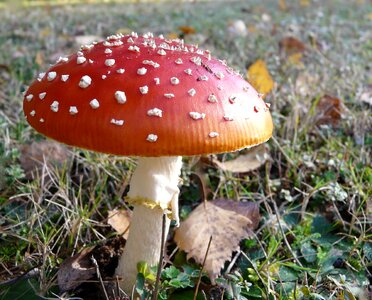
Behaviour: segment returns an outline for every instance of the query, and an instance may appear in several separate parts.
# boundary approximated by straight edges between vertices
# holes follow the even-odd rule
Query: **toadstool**
[[[235,71],[227,66],[225,62],[212,57],[209,51],[200,49],[194,45],[187,45],[181,40],[168,40],[161,36],[155,37],[150,32],[141,36],[133,33],[126,36],[119,34],[108,37],[105,41],[82,46],[77,53],[60,59],[45,73],[41,73],[25,93],[24,104],[24,113],[30,125],[46,136],[66,144],[103,153],[139,157],[137,167],[132,177],[127,200],[134,208],[129,237],[116,273],[122,277],[121,286],[127,293],[131,291],[136,279],[138,261],[145,261],[149,265],[156,265],[161,247],[162,216],[166,211],[178,224],[178,179],[182,165],[181,156],[229,152],[263,143],[271,137],[273,126],[269,107],[255,90]],[[167,217],[167,229],[170,222]]]

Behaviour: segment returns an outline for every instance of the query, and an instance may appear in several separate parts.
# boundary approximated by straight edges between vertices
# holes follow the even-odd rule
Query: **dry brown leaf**
[[[94,247],[90,247],[83,250],[83,251],[72,257],[67,258],[61,265],[58,271],[57,275],[58,285],[61,291],[67,291],[75,288],[84,282],[94,277],[96,273],[96,269],[91,262],[90,257],[91,252]]]
[[[279,9],[282,11],[287,11],[287,4],[285,0],[279,0],[278,3]]]
[[[266,95],[268,93],[273,89],[274,85],[274,81],[271,76],[267,68],[266,63],[262,60],[258,60],[250,66],[247,71],[247,79],[258,92]]]
[[[44,62],[43,54],[39,51],[36,54],[35,58],[35,62],[40,66],[43,66]]]
[[[184,34],[182,35],[186,35],[195,34],[196,32],[195,28],[190,26],[179,26],[178,29]]]
[[[178,39],[179,38],[179,34],[175,32],[171,32],[166,35],[168,39]]]
[[[286,37],[279,41],[279,47],[281,52],[284,53],[289,56],[290,55],[297,53],[302,53],[304,52],[306,47],[305,46],[302,42],[297,39],[293,37]]]
[[[335,127],[337,127],[340,121],[342,114],[343,108],[343,104],[341,100],[337,98],[327,95],[325,95],[321,98],[320,98],[316,105],[315,111],[316,123],[318,125],[329,125]]]
[[[197,263],[202,264],[204,260],[211,235],[213,237],[205,263],[204,268],[208,273],[212,281],[218,276],[225,262],[231,258],[233,251],[239,250],[239,243],[242,239],[250,236],[252,231],[258,225],[260,217],[258,207],[255,203],[247,202],[237,202],[232,200],[220,199],[219,200],[204,202],[197,207],[180,226],[176,231],[174,238],[179,248],[187,252],[187,258],[193,258]]]
[[[270,157],[270,156],[265,145],[259,145],[259,146],[249,149],[245,154],[241,154],[234,159],[222,162],[217,159],[212,159],[212,161],[216,166],[225,171],[241,173],[249,172],[258,168],[264,164]]]
[[[122,235],[126,239],[128,238],[130,221],[131,219],[131,215],[130,211],[126,210],[117,210],[115,209],[108,212],[108,219],[107,223],[113,227],[118,234]]]
[[[44,164],[44,161],[47,165],[47,167],[52,168],[56,166],[61,166],[64,164],[68,164],[72,158],[71,152],[69,151],[68,147],[62,144],[49,140],[43,140],[45,141],[35,142],[29,145],[23,145],[21,149],[20,162],[21,166],[25,172],[26,178],[30,180],[36,178],[38,173],[40,174]]]

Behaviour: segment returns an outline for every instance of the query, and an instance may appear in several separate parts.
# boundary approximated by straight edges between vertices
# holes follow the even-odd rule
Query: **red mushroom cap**
[[[46,136],[67,144],[100,152],[122,155],[149,156],[196,155],[200,154],[228,152],[263,143],[271,137],[273,128],[272,120],[267,106],[256,91],[238,74],[227,66],[224,62],[211,57],[209,51],[199,50],[197,46],[184,44],[181,40],[167,40],[161,37],[154,38],[150,33],[139,36],[134,33],[128,36],[118,35],[108,37],[105,41],[83,46],[78,53],[61,59],[45,73],[41,73],[26,92],[24,100],[24,113],[31,126]]]

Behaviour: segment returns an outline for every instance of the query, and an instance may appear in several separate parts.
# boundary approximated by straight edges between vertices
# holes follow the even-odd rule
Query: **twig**
[[[161,243],[161,247],[159,261],[158,265],[157,274],[156,278],[155,287],[152,297],[153,300],[157,300],[158,298],[158,294],[160,279],[162,269],[163,259],[164,250],[166,225],[166,214],[163,214],[162,221],[162,230]]]
[[[93,255],[91,258],[91,259],[96,268],[97,276],[99,280],[103,291],[105,295],[106,300],[109,300],[109,298],[105,287],[99,270],[99,266],[95,258],[94,257]]]
[[[212,240],[212,235],[211,235],[209,240],[207,248],[204,259],[202,265],[199,275],[196,288],[194,295],[194,296],[193,300],[196,300],[200,284],[203,270],[205,265],[208,254]]]

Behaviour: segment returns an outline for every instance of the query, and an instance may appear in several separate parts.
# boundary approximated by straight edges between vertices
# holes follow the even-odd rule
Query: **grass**
[[[0,216],[0,283],[19,278],[11,284],[0,284],[0,299],[37,299],[41,297],[57,298],[56,272],[63,260],[87,247],[116,236],[106,222],[108,210],[125,205],[123,197],[128,189],[127,184],[135,163],[131,158],[113,157],[69,148],[71,160],[57,167],[45,164],[40,178],[28,181],[20,164],[22,146],[44,139],[28,126],[22,115],[22,93],[38,72],[44,70],[60,55],[76,51],[75,37],[81,35],[107,36],[117,31],[130,30],[180,34],[179,26],[192,26],[197,33],[185,36],[186,42],[198,43],[243,72],[257,59],[264,59],[276,84],[274,89],[268,96],[275,125],[274,138],[268,143],[271,159],[259,169],[245,174],[224,172],[210,165],[203,165],[203,171],[214,196],[259,202],[262,218],[255,237],[241,242],[241,248],[232,264],[227,263],[217,286],[212,286],[206,276],[202,276],[200,289],[209,299],[366,299],[370,296],[372,249],[371,238],[372,188],[371,148],[372,144],[372,119],[371,106],[361,101],[362,95],[371,90],[372,47],[369,27],[372,10],[367,1],[336,1],[322,2],[288,2],[286,9],[280,9],[276,1],[228,2],[170,4],[89,4],[25,8],[10,6],[0,10]],[[187,260],[183,251],[177,251],[162,274],[160,299],[192,299],[200,267]],[[185,159],[181,200],[181,217],[185,218],[200,201],[200,185],[189,176],[194,170],[193,159]],[[334,127],[329,122],[319,126],[320,113],[316,105],[325,94],[341,100],[342,116]],[[280,39],[293,35],[307,47],[299,62],[293,62],[278,46]],[[248,25],[249,37],[233,40],[225,33],[229,22],[240,18]],[[143,298],[147,297],[155,272],[143,267],[138,286]],[[175,248],[171,238],[168,249]]]

